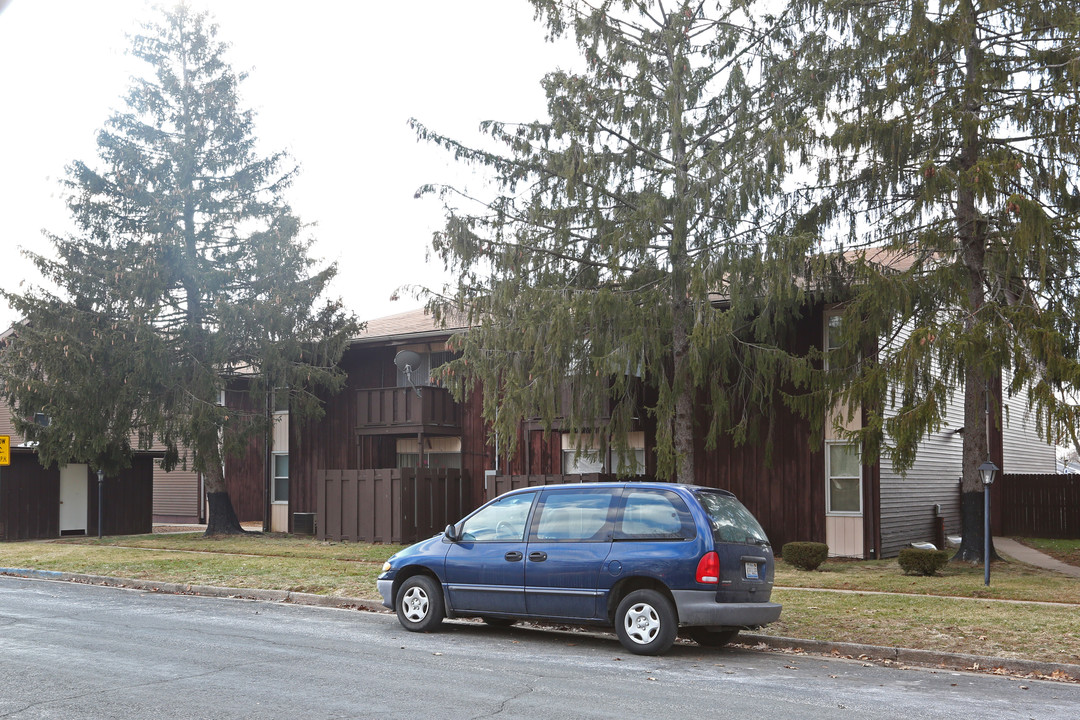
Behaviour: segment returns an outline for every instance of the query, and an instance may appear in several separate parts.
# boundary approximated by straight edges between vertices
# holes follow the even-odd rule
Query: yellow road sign
[[[10,465],[10,436],[4,435],[0,435],[0,466],[6,466]]]

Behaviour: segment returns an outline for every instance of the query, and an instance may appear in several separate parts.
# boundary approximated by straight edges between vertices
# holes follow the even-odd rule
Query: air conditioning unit
[[[293,515],[293,533],[300,535],[315,535],[316,527],[316,513],[307,513],[295,512]]]

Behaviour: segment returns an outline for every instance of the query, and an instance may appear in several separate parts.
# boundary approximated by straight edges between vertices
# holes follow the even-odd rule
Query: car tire
[[[630,593],[619,603],[615,617],[615,625],[616,633],[622,645],[632,653],[642,655],[657,655],[666,652],[673,644],[678,631],[676,614],[671,602],[661,593],[651,589],[642,589]]]
[[[443,598],[440,586],[433,578],[425,575],[414,575],[403,582],[398,592],[395,607],[400,624],[407,630],[414,632],[430,632],[436,630],[444,618],[444,609]]]
[[[722,647],[732,642],[739,635],[739,628],[719,631],[711,631],[703,627],[690,627],[685,630],[685,634],[696,643],[704,647]]]

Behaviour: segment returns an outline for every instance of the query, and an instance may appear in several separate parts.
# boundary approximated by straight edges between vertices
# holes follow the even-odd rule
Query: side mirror
[[[444,536],[448,541],[454,542],[458,540],[457,530],[455,525],[451,524],[447,525],[444,531]]]

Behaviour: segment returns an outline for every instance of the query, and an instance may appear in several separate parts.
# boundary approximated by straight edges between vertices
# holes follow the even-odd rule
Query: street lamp
[[[97,472],[98,480],[98,540],[102,539],[102,528],[103,506],[103,495],[104,471],[99,469]]]
[[[989,586],[990,580],[990,500],[990,487],[994,480],[995,473],[1000,469],[989,459],[978,467],[984,487],[984,585]]]

